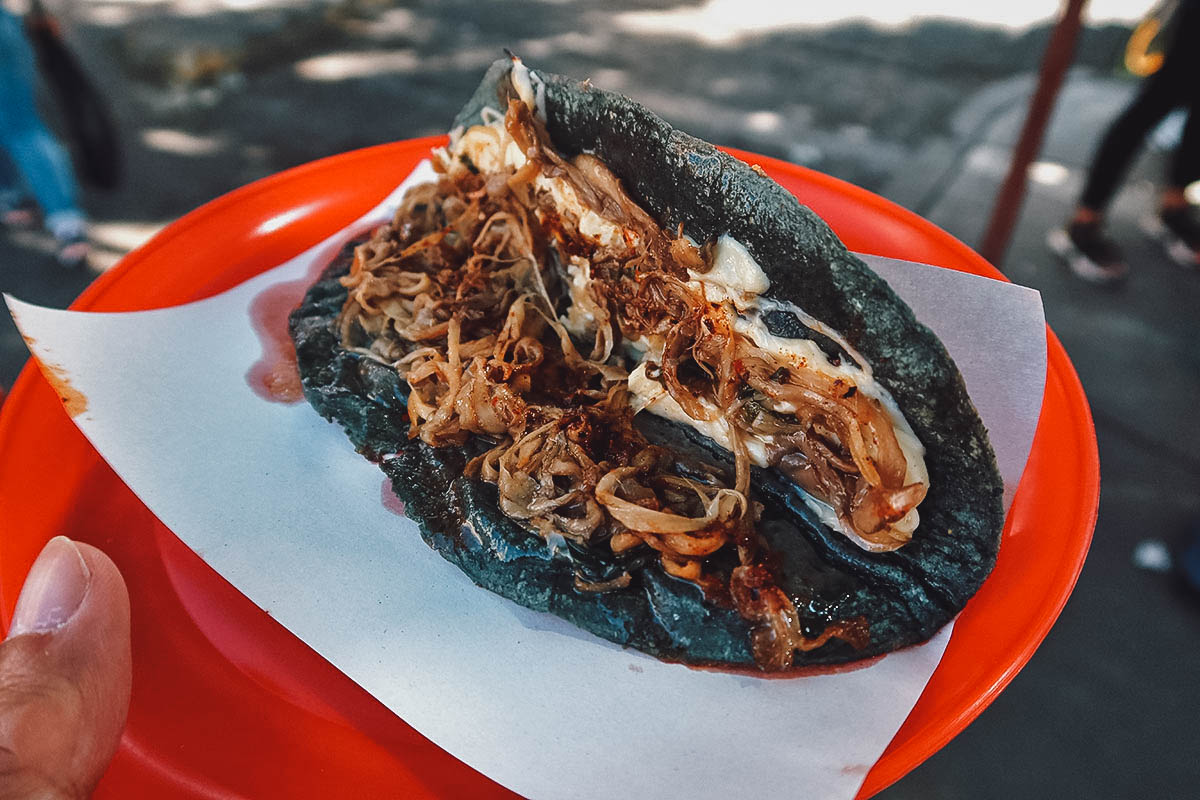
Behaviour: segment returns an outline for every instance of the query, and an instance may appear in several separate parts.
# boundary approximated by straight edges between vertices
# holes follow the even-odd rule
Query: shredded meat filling
[[[906,463],[885,410],[846,382],[767,353],[733,330],[730,315],[689,282],[689,271],[706,272],[712,255],[677,232],[670,236],[627,195],[602,162],[584,154],[568,162],[552,149],[543,126],[521,102],[513,100],[501,126],[478,126],[465,135],[496,139],[496,148],[517,147],[524,157],[521,166],[480,171],[463,149],[441,160],[439,180],[408,192],[393,220],[357,249],[345,284],[349,294],[340,319],[342,346],[395,368],[409,386],[410,435],[436,448],[483,437],[491,447],[468,465],[470,473],[498,486],[501,511],[536,531],[616,554],[650,547],[666,572],[713,590],[755,625],[754,657],[765,670],[789,667],[796,651],[813,649],[834,636],[859,645],[866,633],[857,621],[832,622],[817,638],[804,637],[796,608],[780,588],[755,524],[761,507],[751,501],[749,438],[765,441],[768,461],[827,504],[864,539],[888,550],[908,540],[888,526],[921,502],[925,485],[905,482]],[[717,467],[685,468],[673,454],[653,445],[634,427],[628,387],[631,348],[652,352],[660,361],[645,366],[691,418],[725,425],[733,455],[733,475]],[[629,585],[627,573],[602,583],[576,577],[579,591],[608,591]],[[736,565],[718,577],[711,559],[727,548],[736,553]]]

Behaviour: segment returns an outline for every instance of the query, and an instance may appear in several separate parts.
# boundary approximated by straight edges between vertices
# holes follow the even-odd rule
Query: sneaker
[[[18,207],[0,210],[0,225],[5,227],[24,230],[33,228],[37,224],[38,218],[36,211],[30,208],[22,207]]]
[[[1083,280],[1096,284],[1113,285],[1122,281],[1128,276],[1128,267],[1119,246],[1105,234],[1099,222],[1084,223],[1072,222],[1064,229],[1054,229],[1048,235],[1047,242],[1050,248],[1063,259],[1073,274]]]
[[[15,192],[0,192],[0,226],[19,229],[26,229],[34,227],[38,221],[38,214],[31,204],[24,200]]]
[[[57,246],[56,258],[59,264],[66,268],[75,268],[84,264],[90,251],[90,247],[87,237],[86,223],[82,215],[72,212],[61,212],[47,218],[45,224],[55,239]]]
[[[57,240],[58,248],[56,255],[57,262],[66,269],[74,269],[84,265],[90,252],[90,245],[85,235],[81,234],[64,239]]]
[[[1142,220],[1142,228],[1146,233],[1160,242],[1170,257],[1180,265],[1191,268],[1200,268],[1200,224],[1190,206],[1176,209],[1162,210],[1156,215]]]

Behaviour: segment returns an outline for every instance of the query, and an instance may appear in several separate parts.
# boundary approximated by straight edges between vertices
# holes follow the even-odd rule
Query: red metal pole
[[[1042,61],[1038,83],[1030,105],[1003,184],[998,194],[991,218],[980,249],[981,254],[994,265],[1001,265],[1009,245],[1025,192],[1028,169],[1040,150],[1046,127],[1067,70],[1073,60],[1076,42],[1082,23],[1082,13],[1087,0],[1067,0],[1061,16],[1053,31]]]

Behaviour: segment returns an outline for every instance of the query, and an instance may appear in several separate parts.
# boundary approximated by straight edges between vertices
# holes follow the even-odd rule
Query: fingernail
[[[33,564],[20,593],[8,637],[29,633],[45,633],[54,631],[69,621],[80,606],[90,583],[91,574],[78,549],[71,540],[63,536],[57,536],[49,541]]]

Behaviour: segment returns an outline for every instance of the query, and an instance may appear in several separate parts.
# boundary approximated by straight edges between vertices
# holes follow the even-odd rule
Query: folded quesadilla
[[[409,190],[392,222],[344,249],[290,319],[306,397],[319,412],[342,425],[361,453],[379,463],[428,543],[480,585],[528,607],[554,613],[601,637],[668,659],[775,671],[865,658],[925,640],[959,611],[992,569],[1002,528],[1001,481],[985,431],[945,348],[878,276],[847,251],[820,219],[762,173],[673,128],[632,100],[505,59],[494,64],[454,125],[448,145],[432,153],[438,179]]]

